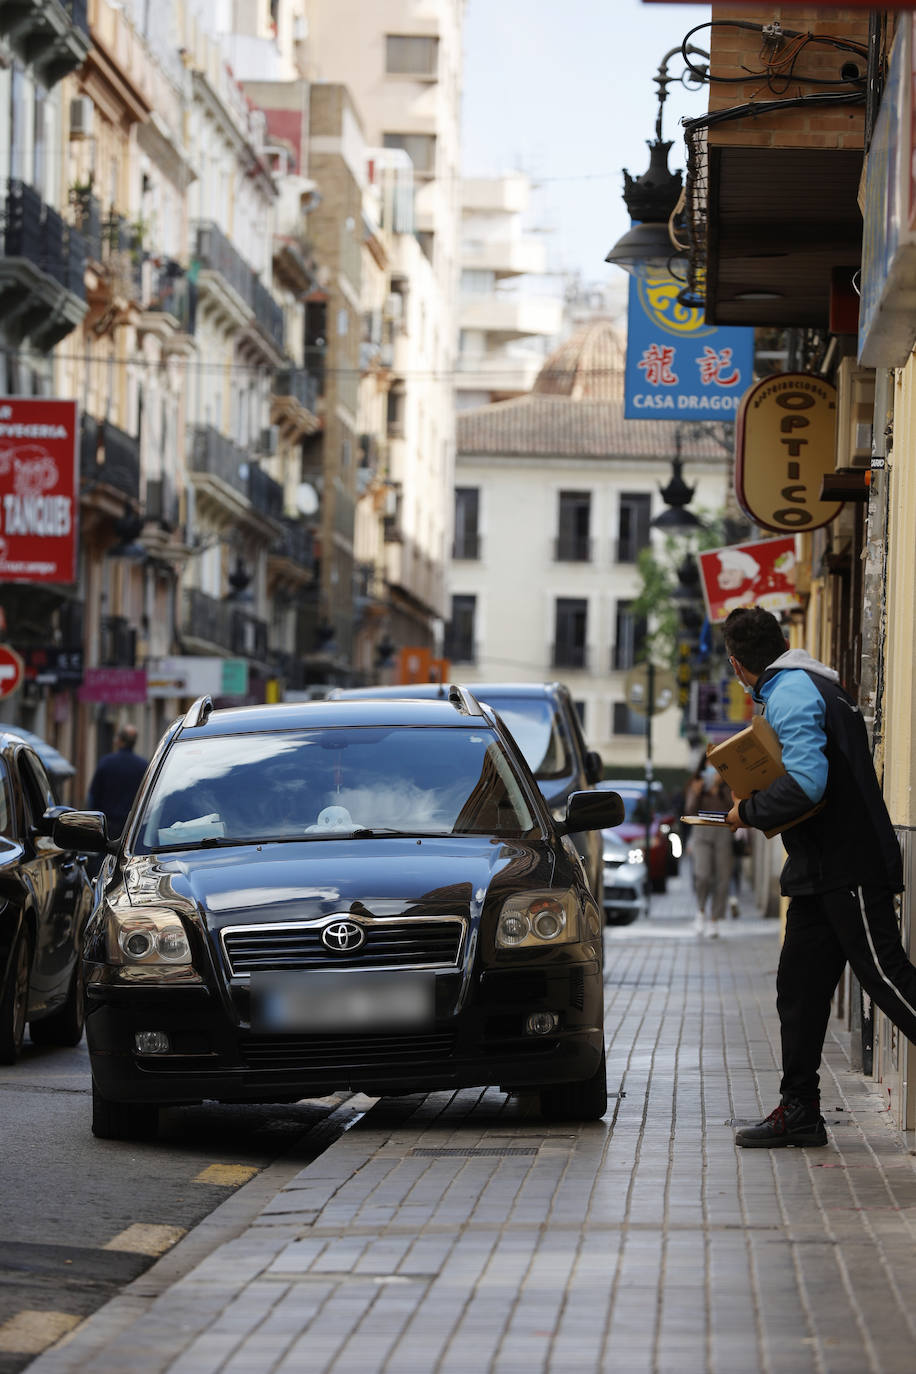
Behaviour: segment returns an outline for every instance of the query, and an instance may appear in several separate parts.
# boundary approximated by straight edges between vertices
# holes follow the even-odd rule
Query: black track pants
[[[780,1021],[783,1064],[782,1093],[785,1098],[809,1099],[818,1097],[819,1067],[833,996],[847,960],[866,992],[907,1037],[916,1044],[916,969],[904,952],[895,915],[893,893],[886,888],[843,888],[820,894],[792,897],[788,907],[786,930],[777,976],[777,1007]]]

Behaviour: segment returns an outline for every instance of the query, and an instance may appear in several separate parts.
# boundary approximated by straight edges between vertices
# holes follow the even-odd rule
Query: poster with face
[[[746,606],[759,606],[776,614],[800,605],[795,583],[795,536],[783,536],[739,545],[727,546],[697,554],[708,618],[714,624],[723,622],[732,610]]]

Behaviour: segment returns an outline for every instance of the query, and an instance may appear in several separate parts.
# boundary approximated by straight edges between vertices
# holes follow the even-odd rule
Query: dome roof
[[[610,319],[597,319],[582,325],[545,360],[532,389],[533,394],[565,397],[574,400],[618,400],[622,398],[625,355]]]

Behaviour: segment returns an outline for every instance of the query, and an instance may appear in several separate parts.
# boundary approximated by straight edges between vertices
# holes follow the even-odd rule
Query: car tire
[[[600,1063],[591,1077],[581,1082],[543,1087],[539,1090],[540,1114],[548,1121],[598,1121],[606,1115],[608,1101],[605,1051],[602,1047]]]
[[[40,1046],[74,1047],[81,1042],[84,1029],[84,1010],[82,960],[77,958],[66,1001],[56,1012],[40,1020],[29,1023],[29,1034],[33,1043]]]
[[[21,928],[11,954],[7,984],[0,1000],[0,1064],[9,1065],[15,1063],[19,1056],[25,1032],[31,965],[31,948],[27,933]]]
[[[92,1091],[92,1135],[101,1139],[137,1141],[154,1139],[158,1131],[159,1109],[156,1104],[113,1101],[104,1097],[93,1082]]]

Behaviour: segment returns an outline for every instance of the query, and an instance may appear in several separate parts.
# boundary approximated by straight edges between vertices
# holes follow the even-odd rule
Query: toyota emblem
[[[349,920],[340,920],[326,926],[321,933],[321,939],[326,948],[336,953],[351,952],[361,947],[365,940],[365,932],[362,927]]]

